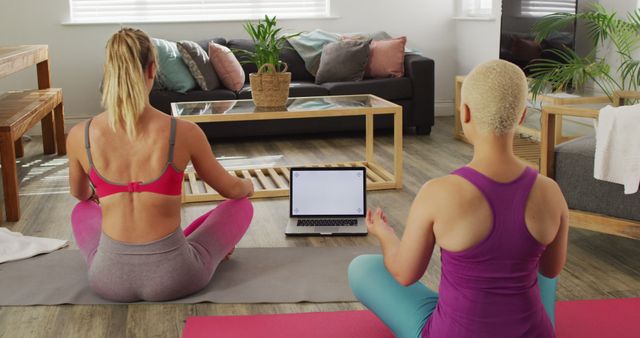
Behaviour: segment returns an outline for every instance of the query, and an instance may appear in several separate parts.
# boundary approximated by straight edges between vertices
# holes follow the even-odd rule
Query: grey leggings
[[[146,244],[134,244],[117,241],[102,233],[96,218],[101,216],[99,206],[95,205],[79,204],[72,215],[72,224],[77,243],[89,266],[89,283],[94,292],[106,299],[123,302],[146,301],[162,301],[180,298],[198,291],[209,283],[218,265],[240,240],[247,230],[253,215],[253,210],[250,202],[245,199],[221,203],[218,207],[203,215],[183,231],[179,228],[164,238]]]

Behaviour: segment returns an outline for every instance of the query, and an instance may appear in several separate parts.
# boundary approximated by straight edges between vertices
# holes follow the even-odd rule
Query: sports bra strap
[[[91,167],[93,167],[93,163],[90,148],[90,139],[89,128],[92,121],[92,118],[86,122],[85,127],[85,148],[88,159],[89,165]]]
[[[169,148],[168,163],[172,163],[173,161],[174,148],[176,132],[176,119],[173,117],[171,117],[170,137],[169,138]]]

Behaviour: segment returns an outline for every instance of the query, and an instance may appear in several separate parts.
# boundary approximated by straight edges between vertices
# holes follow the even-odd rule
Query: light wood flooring
[[[345,310],[363,308],[359,303],[334,303],[302,304],[209,304],[56,306],[0,307],[0,337],[180,337],[186,317],[194,315],[231,315]],[[572,229],[570,235],[569,258],[560,280],[558,294],[560,300],[633,297],[640,297],[640,242],[581,230]],[[23,214],[21,221],[1,225],[28,235],[67,239],[73,242],[69,220],[70,212],[75,202],[68,192],[66,159],[41,154],[42,144],[37,138],[25,144],[25,156],[19,163],[21,202]],[[368,193],[368,206],[382,206],[389,215],[389,219],[400,234],[412,199],[419,187],[431,178],[443,175],[464,164],[471,158],[472,147],[452,138],[453,118],[438,118],[431,136],[404,135],[405,174],[404,189]],[[275,138],[237,142],[222,142],[212,144],[216,155],[227,157],[245,155],[251,159],[231,158],[235,165],[257,161],[262,163],[303,164],[318,162],[337,162],[362,159],[364,152],[364,135],[333,135],[310,138]],[[239,247],[333,246],[363,245],[377,245],[372,237],[333,237],[285,238],[283,231],[288,213],[288,199],[256,200],[254,220],[245,238],[239,243]],[[392,139],[389,134],[378,137],[376,149],[377,160],[390,170]],[[431,288],[437,288],[440,271],[440,256],[436,251],[423,281]],[[193,204],[183,207],[182,218],[184,224],[211,208],[214,204]]]

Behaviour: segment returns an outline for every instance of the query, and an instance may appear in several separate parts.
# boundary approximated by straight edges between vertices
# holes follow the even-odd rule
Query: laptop
[[[330,167],[326,168],[313,167],[309,168],[290,168],[290,219],[285,231],[285,235],[367,235],[367,229],[365,221],[366,203],[366,167]]]

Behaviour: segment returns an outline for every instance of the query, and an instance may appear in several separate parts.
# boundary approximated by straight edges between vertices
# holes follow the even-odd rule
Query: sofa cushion
[[[328,95],[328,91],[325,87],[308,82],[297,82],[293,81],[290,85],[289,94],[290,97],[318,96]],[[238,94],[238,99],[251,99],[251,89],[249,85],[245,85]]]
[[[215,89],[210,91],[194,90],[190,91],[185,94],[183,94],[168,90],[152,90],[150,93],[150,101],[155,108],[171,115],[171,102],[178,102],[200,101],[219,100],[233,100],[237,98],[235,93],[229,89]]]
[[[254,52],[255,48],[253,42],[248,39],[231,39],[227,41],[227,47],[231,49],[232,51],[236,49],[245,50],[250,52]],[[249,83],[249,74],[257,72],[257,68],[255,64],[247,62],[250,60],[245,56],[234,53],[238,61],[240,62],[245,74],[245,83]]]
[[[341,81],[358,81],[363,79],[365,70],[369,55],[369,45],[370,41],[352,40],[346,40],[327,44],[323,48],[319,66],[315,81],[318,84]]]
[[[586,136],[558,145],[555,151],[555,179],[558,183],[571,209],[596,213],[615,217],[640,221],[640,208],[636,207],[640,204],[640,192],[630,195],[625,195],[623,186],[618,184],[603,181],[594,179],[595,136]]]
[[[304,61],[288,42],[285,42],[280,53],[280,60],[288,64],[288,70],[292,75],[292,81],[306,81],[310,82],[314,81],[314,77],[306,70]],[[248,39],[233,39],[228,41],[227,40],[227,45],[231,50],[238,49],[254,52],[255,48],[253,42]],[[243,63],[249,60],[244,56],[236,55],[237,59],[240,61],[245,72],[245,83],[249,83],[249,74],[257,72],[257,68],[255,64],[251,63]]]
[[[206,51],[208,51],[208,47],[210,42],[213,42],[217,44],[226,46],[227,44],[227,40],[224,38],[217,37],[213,38],[204,40],[202,40],[195,42]]]
[[[413,97],[411,80],[405,76],[400,78],[369,79],[361,81],[335,82],[325,83],[321,85],[329,90],[329,95],[341,95],[364,94],[372,94],[388,100],[403,99],[408,99]]]
[[[375,40],[371,41],[369,59],[365,71],[365,76],[373,78],[400,77],[404,76],[404,53],[406,42],[406,37],[398,37],[400,38],[385,40]]]
[[[292,74],[292,81],[297,81],[314,82],[315,79],[313,75],[307,71],[304,61],[295,49],[291,45],[287,40],[282,47],[280,54],[280,58],[282,61],[287,63],[289,72],[293,73]]]
[[[220,87],[220,81],[209,59],[208,52],[203,49],[195,42],[183,40],[177,43],[180,54],[187,65],[192,75],[202,90],[212,90]]]
[[[176,42],[169,41],[161,39],[153,38],[153,43],[157,50],[158,54],[158,77],[165,88],[181,93],[184,93],[196,87],[197,84],[187,66],[182,59],[177,46]]]
[[[226,88],[236,92],[241,89],[245,82],[245,75],[243,69],[238,61],[228,47],[211,42],[210,41],[208,49],[210,60],[216,73]]]

